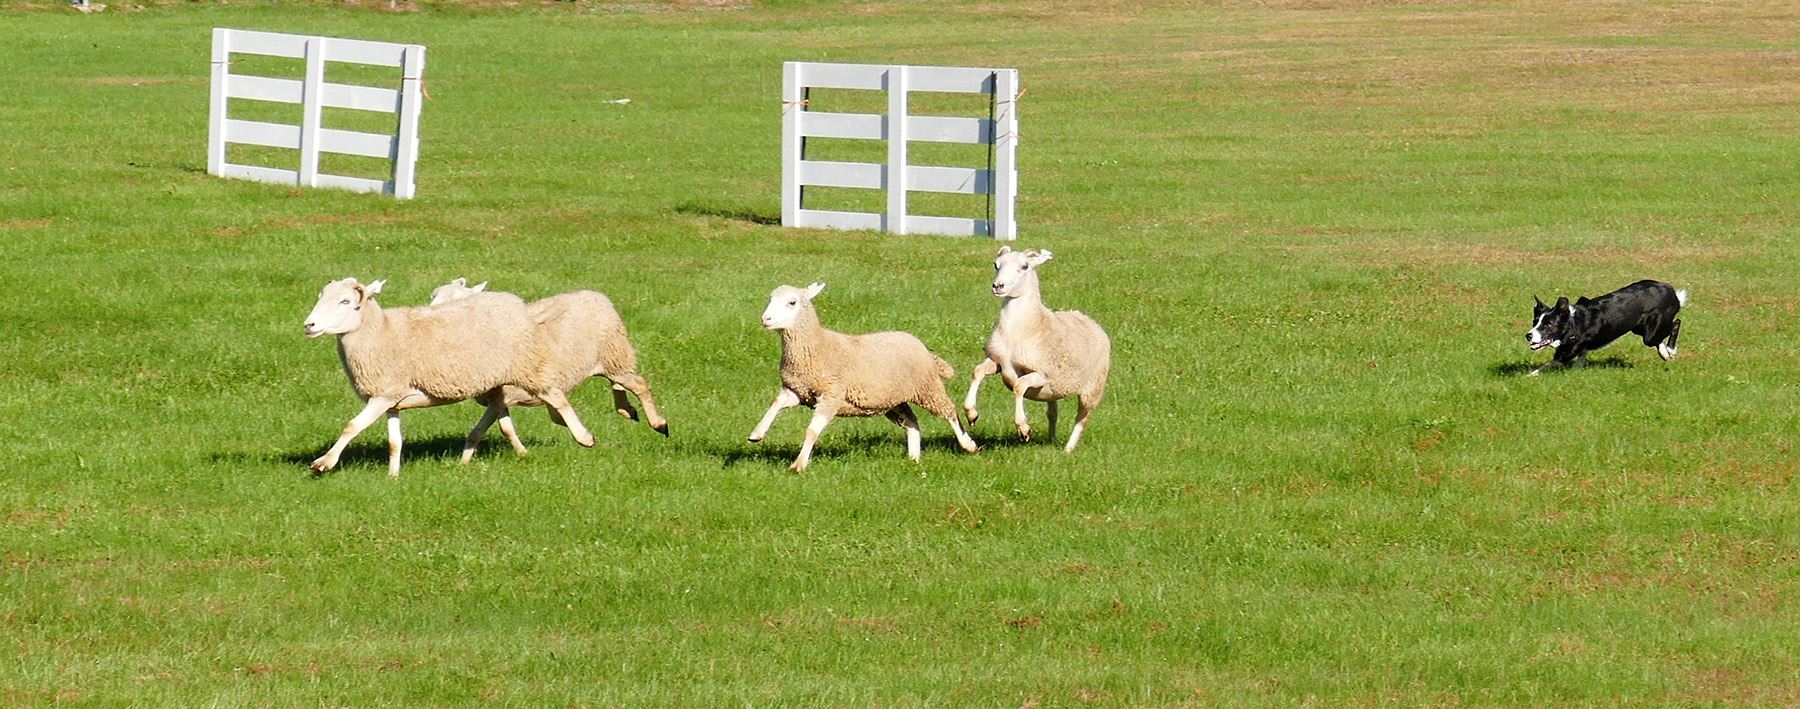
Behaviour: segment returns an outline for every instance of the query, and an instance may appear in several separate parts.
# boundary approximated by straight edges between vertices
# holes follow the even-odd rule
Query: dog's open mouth
[[[1551,342],[1547,340],[1544,341],[1532,342],[1529,345],[1530,350],[1535,351],[1550,346]]]

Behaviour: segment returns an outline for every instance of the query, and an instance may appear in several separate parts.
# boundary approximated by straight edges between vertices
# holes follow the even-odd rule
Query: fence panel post
[[[212,38],[211,92],[209,116],[208,173],[217,176],[223,176],[223,168],[226,162],[226,137],[228,96],[227,89],[230,73],[230,30],[215,27]]]
[[[908,149],[907,111],[908,107],[908,66],[894,66],[888,68],[886,86],[888,103],[884,134],[887,143],[887,164],[884,171],[884,188],[887,193],[887,208],[884,223],[886,231],[898,234],[907,234],[907,201],[909,185],[907,177]]]
[[[799,62],[785,62],[783,68],[782,113],[782,182],[781,203],[782,225],[787,228],[797,226],[802,204],[802,195],[798,172],[803,155],[803,139],[800,131],[802,114],[806,109],[801,66]]]
[[[418,154],[418,126],[422,97],[422,75],[425,59],[423,46],[410,46],[404,50],[402,65],[402,80],[398,116],[399,123],[395,143],[393,182],[393,195],[399,199],[412,199],[415,193],[415,173]]]
[[[319,135],[322,119],[322,106],[321,93],[323,83],[326,39],[312,36],[305,41],[306,65],[302,88],[302,114],[299,139],[300,162],[298,179],[301,186],[314,187],[318,186],[319,160]]]
[[[1018,131],[1017,102],[1019,91],[1016,69],[995,71],[993,100],[999,105],[993,128],[995,159],[993,170],[992,195],[994,202],[994,219],[990,227],[991,235],[998,240],[1013,240],[1017,239],[1015,214],[1017,187],[1016,154]]]

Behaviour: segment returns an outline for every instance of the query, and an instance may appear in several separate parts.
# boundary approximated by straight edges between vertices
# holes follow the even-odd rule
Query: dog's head
[[[1559,347],[1571,329],[1574,315],[1574,308],[1566,297],[1560,297],[1554,305],[1548,306],[1534,296],[1534,307],[1531,327],[1526,334],[1528,345],[1532,351],[1548,347]]]

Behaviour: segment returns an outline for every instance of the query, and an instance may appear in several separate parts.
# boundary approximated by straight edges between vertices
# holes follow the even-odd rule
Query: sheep
[[[780,371],[782,386],[763,418],[747,438],[752,444],[762,441],[779,412],[800,404],[815,410],[804,436],[802,447],[790,470],[797,473],[806,470],[817,438],[834,416],[884,415],[907,431],[907,456],[916,463],[921,458],[921,433],[918,420],[908,404],[916,403],[949,423],[963,451],[975,452],[978,448],[959,423],[953,401],[947,393],[943,381],[954,376],[952,367],[911,334],[891,331],[851,336],[822,327],[811,302],[824,288],[824,283],[814,283],[804,289],[783,285],[773,290],[761,320],[764,327],[780,333],[782,348]]]
[[[354,390],[367,404],[348,424],[332,447],[310,465],[320,473],[335,468],[346,445],[385,412],[388,418],[389,475],[399,475],[401,447],[400,410],[442,405],[497,392],[504,385],[513,384],[548,403],[562,415],[580,445],[593,446],[593,436],[584,428],[561,388],[543,382],[540,373],[545,354],[524,301],[509,294],[481,294],[456,302],[417,308],[384,309],[374,300],[386,283],[382,279],[366,285],[350,277],[326,284],[303,326],[308,338],[337,334],[339,358]],[[495,405],[489,404],[488,416],[498,416]]]
[[[570,392],[590,377],[598,375],[611,381],[616,412],[633,421],[640,419],[625,393],[627,389],[638,397],[650,427],[667,437],[669,424],[656,407],[647,381],[636,372],[637,359],[624,325],[609,298],[594,291],[574,291],[532,302],[527,306],[546,354],[544,380],[556,383],[563,392]],[[526,452],[507,411],[510,406],[542,406],[543,402],[517,386],[504,386],[498,407],[485,395],[476,399],[501,413],[496,418],[505,437],[520,455]],[[484,292],[488,282],[470,286],[460,277],[431,291],[432,305],[455,301]],[[488,426],[496,421],[485,416],[470,433],[462,460],[467,463]],[[551,411],[551,419],[559,424],[565,423],[556,410]]]
[[[1053,258],[1048,249],[1017,252],[1002,246],[995,259],[996,276],[991,288],[994,295],[1003,299],[998,318],[985,346],[986,358],[975,366],[963,407],[971,425],[980,417],[976,407],[979,387],[984,377],[998,372],[1015,396],[1015,424],[1022,439],[1030,441],[1030,429],[1024,406],[1025,398],[1047,402],[1049,440],[1055,440],[1058,400],[1074,395],[1078,401],[1078,415],[1064,450],[1070,453],[1076,448],[1091,413],[1103,397],[1110,368],[1110,342],[1106,333],[1092,318],[1079,311],[1051,311],[1042,302],[1036,268]]]

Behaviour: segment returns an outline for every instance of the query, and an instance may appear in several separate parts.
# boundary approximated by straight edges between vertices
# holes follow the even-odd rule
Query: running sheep
[[[774,289],[762,317],[763,327],[780,333],[782,348],[780,371],[782,386],[769,409],[747,439],[753,443],[762,441],[779,412],[800,404],[815,410],[803,438],[801,451],[789,469],[797,473],[806,470],[818,436],[834,416],[867,416],[881,414],[907,430],[907,456],[916,462],[921,458],[921,430],[909,403],[918,404],[949,423],[962,449],[973,453],[978,448],[959,423],[952,400],[945,390],[944,380],[955,375],[949,364],[928,350],[919,339],[905,332],[882,332],[859,335],[842,334],[822,327],[811,301],[825,286],[820,282],[803,289],[784,285]]]
[[[963,405],[971,427],[979,416],[976,405],[979,386],[984,378],[997,372],[1015,396],[1015,424],[1022,439],[1030,440],[1030,429],[1024,406],[1025,399],[1047,402],[1048,438],[1054,441],[1058,415],[1058,400],[1072,396],[1078,399],[1078,413],[1064,450],[1070,453],[1076,448],[1091,413],[1103,398],[1110,368],[1110,342],[1106,332],[1091,318],[1080,311],[1051,311],[1042,303],[1037,268],[1054,257],[1049,249],[1017,252],[1002,246],[995,259],[996,276],[991,288],[994,295],[1003,299],[998,318],[985,346],[986,358],[973,368],[972,380]]]
[[[527,306],[544,357],[538,379],[555,384],[563,392],[568,393],[592,376],[603,376],[611,382],[616,412],[629,420],[638,420],[638,413],[626,396],[626,390],[637,396],[651,429],[668,436],[668,423],[656,407],[647,381],[637,373],[637,356],[622,321],[611,301],[603,294],[586,290],[566,293],[534,301]],[[497,421],[513,449],[523,455],[526,451],[507,412],[511,406],[542,406],[545,402],[517,386],[505,386],[498,394],[475,397],[489,407],[468,437],[462,459],[468,463],[488,427]],[[470,287],[463,277],[432,290],[432,305],[455,302],[485,293],[487,281]],[[557,410],[551,410],[552,421],[567,425]]]
[[[481,396],[510,384],[546,402],[562,416],[580,445],[593,446],[593,439],[570,406],[564,390],[542,377],[545,352],[524,301],[510,294],[482,293],[456,302],[417,308],[382,308],[375,300],[386,281],[379,280],[365,285],[350,277],[326,284],[303,326],[308,338],[337,334],[340,360],[356,392],[367,404],[349,423],[329,450],[310,465],[319,473],[333,469],[350,440],[385,414],[388,420],[389,475],[398,475],[401,457],[401,432],[399,411],[441,405]],[[490,402],[488,416],[496,415],[495,406]]]

